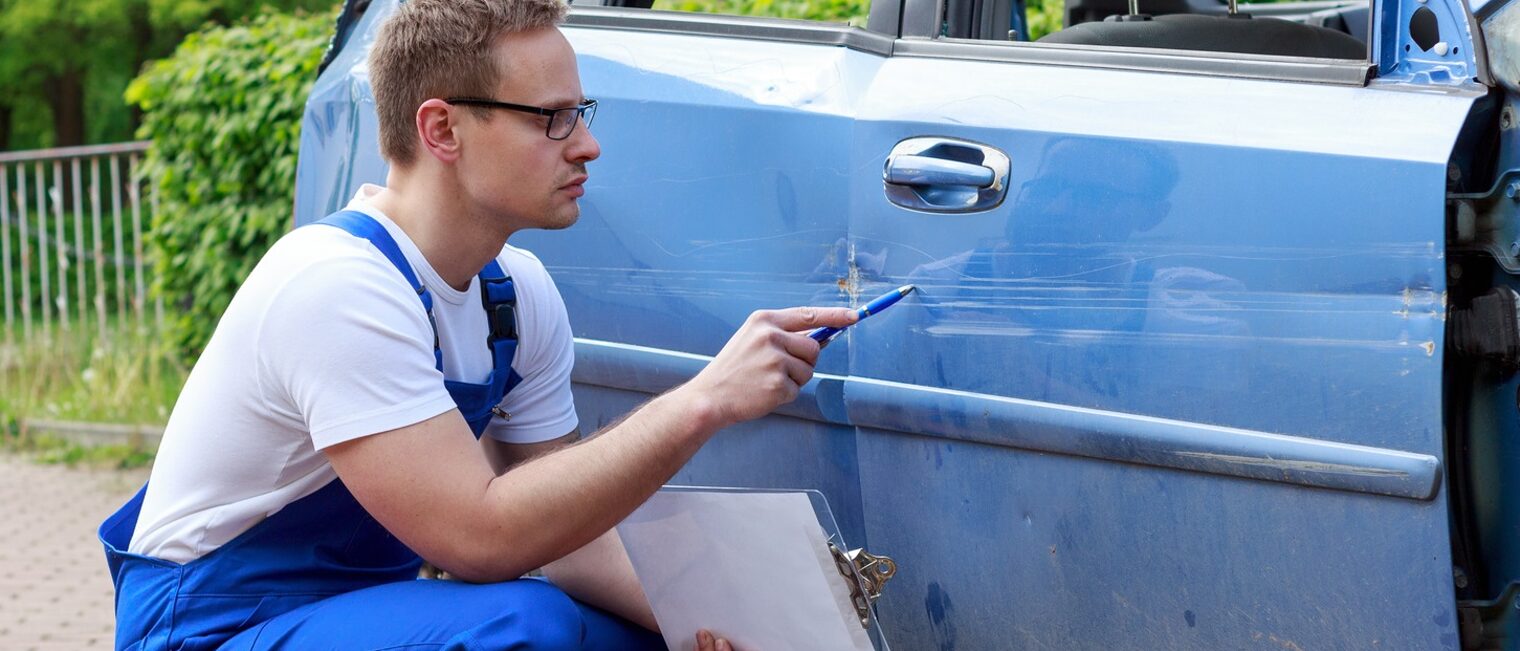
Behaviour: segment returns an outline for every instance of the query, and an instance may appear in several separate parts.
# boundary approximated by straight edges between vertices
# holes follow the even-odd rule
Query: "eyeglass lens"
[[[548,131],[548,136],[553,139],[562,139],[568,137],[574,130],[578,116],[584,111],[584,122],[589,130],[597,106],[593,104],[583,110],[577,108],[558,110],[552,116]]]

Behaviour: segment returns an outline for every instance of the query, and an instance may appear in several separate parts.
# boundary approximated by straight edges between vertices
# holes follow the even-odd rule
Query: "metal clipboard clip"
[[[850,598],[862,626],[870,630],[873,612],[871,607],[881,595],[886,582],[896,575],[897,565],[890,557],[871,554],[862,548],[855,549],[848,552],[843,551],[831,541],[828,546],[840,574],[850,585]]]
[[[853,614],[846,610],[839,614],[860,623],[874,651],[891,651],[875,613],[875,604],[882,595],[886,583],[898,572],[898,564],[891,558],[847,545],[839,525],[827,500],[821,491],[814,489],[788,489],[666,485],[660,492],[678,492],[757,494],[771,493],[800,494],[806,496],[823,539],[827,554],[821,561],[832,560],[842,582],[836,585],[845,589]],[[822,569],[827,580],[830,574],[826,564]]]

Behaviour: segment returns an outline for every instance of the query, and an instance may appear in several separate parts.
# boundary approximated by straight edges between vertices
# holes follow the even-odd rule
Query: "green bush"
[[[869,0],[656,0],[652,9],[703,13],[815,20],[819,21],[845,23],[861,27],[865,25],[869,10]]]
[[[190,360],[201,351],[233,294],[265,251],[290,225],[295,170],[303,105],[333,27],[331,16],[263,15],[244,25],[212,28],[190,35],[169,58],[154,63],[129,85],[125,98],[145,113],[139,137],[152,139],[143,172],[158,184],[161,201],[145,243],[158,268],[156,292],[165,299],[167,338]]]
[[[1031,42],[1044,36],[1062,29],[1064,18],[1064,0],[1026,0],[1026,15],[1028,19],[1029,34]]]
[[[652,9],[702,13],[814,20],[826,22],[846,23],[864,28],[869,11],[871,0],[655,0]],[[1062,29],[1064,0],[1026,0],[1031,40]]]

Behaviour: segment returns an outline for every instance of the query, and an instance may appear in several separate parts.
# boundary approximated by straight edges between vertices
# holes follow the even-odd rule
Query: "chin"
[[[565,214],[555,215],[544,220],[540,227],[544,230],[560,230],[568,228],[576,223],[579,217],[579,212],[578,208]]]
[[[518,221],[518,230],[545,230],[550,231],[566,229],[575,224],[578,220],[580,212],[578,205],[572,205],[567,209],[563,209],[558,211],[548,210],[537,211],[535,216]]]
[[[564,214],[559,214],[553,221],[553,225],[550,225],[549,230],[553,230],[557,231],[563,228],[569,228],[574,226],[576,222],[581,221],[581,207],[576,205],[575,210],[571,210]]]

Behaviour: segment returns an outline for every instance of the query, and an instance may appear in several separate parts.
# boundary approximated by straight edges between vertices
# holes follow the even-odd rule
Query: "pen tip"
[[[906,296],[908,294],[912,292],[916,289],[915,285],[910,284],[902,286],[898,289],[898,293],[902,296]]]

